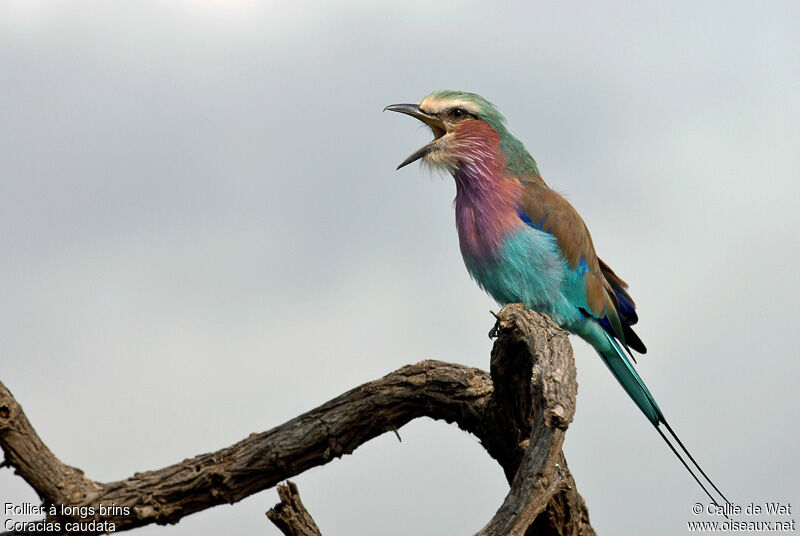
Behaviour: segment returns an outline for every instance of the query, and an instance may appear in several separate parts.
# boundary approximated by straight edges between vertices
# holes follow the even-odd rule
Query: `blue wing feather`
[[[601,260],[597,259],[600,273],[607,285],[607,289],[610,293],[620,321],[621,333],[617,332],[607,314],[601,317],[590,313],[592,309],[587,302],[586,290],[584,283],[584,276],[591,271],[585,255],[581,255],[577,264],[565,280],[565,293],[573,304],[585,315],[595,318],[607,333],[613,337],[619,338],[623,341],[623,345],[643,354],[647,351],[645,345],[631,327],[638,322],[638,318],[633,301],[626,290],[627,285]],[[540,221],[536,221],[525,211],[523,206],[519,206],[517,212],[521,221],[530,228],[553,235],[552,229],[543,230],[547,216],[542,217]]]

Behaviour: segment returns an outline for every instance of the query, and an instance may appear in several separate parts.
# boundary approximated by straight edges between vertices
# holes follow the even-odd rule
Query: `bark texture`
[[[266,513],[267,517],[287,536],[322,536],[315,522],[302,503],[296,485],[288,480],[286,484],[278,485],[277,490],[281,501]]]
[[[0,444],[6,463],[34,488],[45,505],[94,506],[95,515],[83,520],[113,523],[117,532],[145,525],[175,523],[187,515],[223,503],[232,503],[354,450],[363,443],[387,431],[393,432],[414,418],[425,416],[450,422],[479,438],[490,455],[501,465],[512,488],[496,515],[478,534],[594,535],[585,504],[577,491],[560,448],[574,412],[577,387],[572,351],[565,333],[549,320],[518,305],[509,305],[498,314],[490,374],[482,370],[444,362],[425,361],[402,368],[382,378],[361,385],[328,402],[273,429],[246,438],[217,452],[199,455],[161,469],[135,474],[123,481],[100,483],[86,478],[81,470],[65,465],[43,443],[8,389],[0,382]],[[271,510],[285,534],[320,534],[308,531],[314,522],[299,500],[296,486],[279,487],[283,507]],[[99,515],[98,503],[128,507],[129,515]],[[306,532],[292,532],[295,520],[307,516]],[[297,511],[301,516],[288,515],[289,510]]]

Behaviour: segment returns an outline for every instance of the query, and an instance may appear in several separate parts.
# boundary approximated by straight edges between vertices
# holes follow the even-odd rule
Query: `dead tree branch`
[[[499,335],[492,353],[492,374],[457,364],[429,361],[406,366],[384,377],[351,390],[321,406],[268,431],[252,435],[231,446],[210,454],[202,454],[159,470],[137,473],[123,481],[99,483],[86,478],[81,470],[65,465],[42,442],[8,389],[0,382],[0,444],[7,463],[36,490],[45,505],[95,506],[91,521],[113,523],[116,531],[147,525],[175,523],[185,516],[221,503],[232,503],[342,455],[351,453],[361,444],[387,431],[393,431],[421,415],[454,423],[478,437],[491,456],[499,462],[512,486],[504,505],[480,534],[523,534],[533,520],[537,534],[568,535],[593,535],[587,511],[560,452],[564,432],[574,413],[575,381],[571,350],[565,333],[544,317],[517,306],[507,306],[499,313]],[[99,503],[128,507],[129,515],[99,514]]]
[[[285,485],[281,484],[277,486],[280,502],[266,513],[267,517],[287,536],[322,536],[315,522],[302,503],[297,487],[292,481],[287,481]]]
[[[545,509],[552,498],[566,483],[565,471],[558,463],[566,430],[574,415],[577,390],[576,374],[571,348],[565,333],[559,330],[550,337],[551,327],[545,317],[532,315],[520,307],[517,312],[519,316],[502,315],[498,318],[499,338],[492,355],[492,374],[496,388],[493,404],[497,421],[503,422],[519,436],[517,451],[510,453],[514,459],[526,442],[525,450],[511,483],[511,488],[504,502],[492,520],[477,534],[481,536],[523,535],[540,512]],[[523,434],[530,430],[530,437],[525,439]],[[518,378],[519,382],[508,381]]]

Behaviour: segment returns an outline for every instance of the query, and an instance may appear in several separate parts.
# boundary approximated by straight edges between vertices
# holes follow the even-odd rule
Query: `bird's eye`
[[[466,113],[463,109],[459,108],[455,108],[450,111],[450,115],[455,118],[459,118],[463,117]]]

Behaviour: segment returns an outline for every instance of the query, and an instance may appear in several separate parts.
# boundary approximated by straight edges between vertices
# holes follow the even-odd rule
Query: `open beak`
[[[433,149],[433,144],[440,138],[446,134],[446,129],[444,123],[437,117],[426,113],[421,110],[417,104],[393,104],[384,108],[384,111],[388,110],[405,114],[416,118],[428,125],[432,130],[435,138],[428,144],[422,147],[407,157],[397,168],[397,170],[423,157]]]

